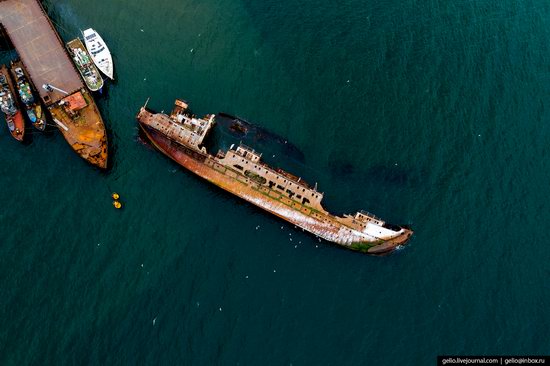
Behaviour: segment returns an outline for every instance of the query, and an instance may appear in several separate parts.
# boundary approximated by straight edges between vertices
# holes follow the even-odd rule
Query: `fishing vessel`
[[[10,132],[13,137],[20,142],[23,141],[25,130],[23,116],[18,106],[13,85],[6,66],[2,65],[0,68],[0,109],[5,115],[6,121]]]
[[[78,70],[85,82],[88,88],[92,91],[97,91],[102,89],[104,83],[102,77],[89,54],[79,38],[76,38],[67,43],[67,47],[72,58]]]
[[[352,250],[379,255],[388,253],[405,244],[413,234],[412,230],[406,226],[392,225],[365,211],[360,211],[352,215],[337,216],[328,212],[322,205],[323,194],[302,179],[281,169],[272,168],[262,160],[262,154],[243,144],[233,145],[227,150],[220,150],[214,155],[208,152],[205,146],[205,140],[215,124],[215,115],[208,115],[203,118],[197,118],[191,114],[185,101],[176,99],[174,108],[170,115],[155,112],[147,108],[147,104],[141,108],[136,118],[141,129],[154,146],[164,154],[185,168],[227,191],[319,237]]]
[[[91,56],[93,61],[99,70],[108,77],[112,80],[114,80],[114,70],[112,58],[111,54],[106,44],[99,34],[94,30],[94,29],[90,28],[83,31],[83,35],[85,44],[88,51]]]
[[[40,131],[44,131],[46,126],[46,119],[45,114],[40,102],[35,96],[28,77],[23,65],[22,61],[11,61],[11,72],[16,84],[16,87],[21,101],[25,107],[26,113],[32,125]]]

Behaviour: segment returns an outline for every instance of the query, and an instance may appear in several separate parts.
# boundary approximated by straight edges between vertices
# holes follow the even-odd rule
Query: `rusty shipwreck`
[[[413,233],[408,227],[389,224],[369,213],[362,211],[352,215],[336,216],[326,211],[321,204],[323,194],[300,178],[280,169],[274,169],[262,161],[261,154],[244,145],[233,146],[226,151],[220,150],[215,156],[210,154],[204,146],[204,140],[215,124],[215,115],[208,115],[203,118],[197,118],[189,112],[188,105],[184,100],[176,100],[174,109],[170,115],[154,112],[145,106],[140,109],[137,118],[140,127],[147,137],[156,148],[179,164],[201,177],[231,193],[319,237],[349,249],[372,254],[385,254],[406,243]]]

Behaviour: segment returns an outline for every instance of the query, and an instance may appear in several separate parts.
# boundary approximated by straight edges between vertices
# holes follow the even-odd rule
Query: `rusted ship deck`
[[[16,49],[43,103],[47,106],[68,143],[82,157],[94,165],[105,168],[107,163],[107,141],[104,124],[98,111],[92,96],[87,91],[83,82],[64,48],[64,44],[38,0],[0,0],[0,22],[13,45]],[[67,99],[80,93],[87,104],[78,110],[68,108],[71,99]],[[49,90],[41,87],[46,84],[56,87]]]
[[[414,233],[408,227],[389,224],[374,215],[361,211],[353,215],[336,216],[326,211],[322,204],[323,194],[299,177],[279,169],[274,169],[262,161],[261,154],[242,144],[236,147],[232,146],[226,151],[221,150],[214,156],[207,151],[204,142],[206,137],[215,124],[215,115],[208,115],[204,118],[197,118],[189,112],[187,103],[177,99],[173,112],[169,115],[154,112],[143,106],[138,114],[137,119],[142,130],[151,142],[163,153],[192,172],[225,190],[285,220],[326,240],[350,249],[376,255],[386,254],[405,244]]]

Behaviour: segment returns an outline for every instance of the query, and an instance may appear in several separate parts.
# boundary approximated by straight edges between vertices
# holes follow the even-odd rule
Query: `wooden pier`
[[[0,23],[20,57],[42,101],[48,108],[60,130],[71,147],[83,158],[95,165],[105,169],[107,163],[107,139],[103,122],[92,97],[87,90],[65,48],[64,44],[43,8],[39,0],[0,0]],[[81,101],[85,103],[78,106],[70,105],[75,101]],[[45,84],[53,86],[49,91],[43,88]]]

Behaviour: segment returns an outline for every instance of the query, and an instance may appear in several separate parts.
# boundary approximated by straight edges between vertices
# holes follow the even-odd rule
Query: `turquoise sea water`
[[[73,154],[59,133],[35,135],[27,146],[16,143],[2,124],[0,164],[0,365],[434,365],[437,354],[550,354],[550,253],[548,234],[550,183],[550,2],[522,0],[514,1],[319,0],[117,1],[49,0],[43,3],[65,41],[77,35],[80,28],[95,27],[107,42],[114,56],[117,82],[109,84],[107,97],[97,100],[110,133],[111,170],[100,173]],[[134,115],[149,96],[152,109],[170,110],[175,97],[186,98],[198,114],[226,112],[251,120],[293,142],[303,152],[308,180],[317,181],[329,207],[339,213],[366,209],[394,223],[411,223],[416,233],[408,248],[384,258],[369,257],[323,243],[194,177],[139,140]],[[109,193],[120,192],[125,209],[113,210]],[[0,61],[8,61],[15,53],[2,50]]]

